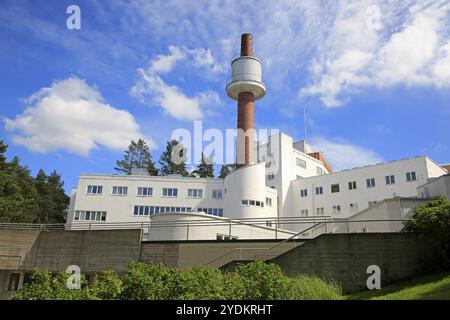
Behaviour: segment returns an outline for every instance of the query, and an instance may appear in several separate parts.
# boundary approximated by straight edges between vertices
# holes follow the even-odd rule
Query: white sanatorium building
[[[300,236],[309,237],[325,232],[383,232],[398,231],[401,227],[401,220],[408,218],[414,207],[421,203],[420,198],[427,198],[440,194],[448,195],[450,190],[450,179],[446,169],[425,156],[371,165],[333,173],[321,152],[311,152],[305,141],[294,142],[292,137],[281,133],[271,136],[267,143],[254,143],[252,136],[237,136],[237,168],[224,179],[210,179],[176,176],[150,176],[138,172],[131,175],[119,175],[81,174],[77,187],[73,189],[68,217],[68,228],[109,228],[134,225],[142,225],[147,240],[261,239],[286,238],[301,232]],[[243,34],[241,46],[241,55],[232,61],[232,78],[227,84],[227,93],[233,99],[238,101],[238,129],[253,129],[254,101],[263,97],[266,89],[261,76],[261,61],[252,54],[251,34]]]

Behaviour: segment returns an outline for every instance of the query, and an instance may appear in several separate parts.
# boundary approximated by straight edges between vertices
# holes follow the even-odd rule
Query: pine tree
[[[8,146],[5,144],[3,140],[0,140],[0,170],[3,170],[5,167],[6,163],[6,159],[5,154],[7,150]]]
[[[175,174],[179,174],[183,176],[188,176],[189,174],[186,168],[186,161],[187,151],[179,141],[173,139],[168,141],[166,146],[166,150],[163,152],[159,161],[160,167],[161,165],[160,172],[164,175]]]
[[[145,169],[149,175],[154,176],[158,175],[158,169],[155,167],[155,163],[152,161],[152,157],[149,148],[147,144],[143,139],[140,139],[136,142],[132,140],[127,150],[123,151],[125,152],[123,160],[116,161],[116,165],[115,170],[130,175],[132,170],[137,168],[140,169]]]
[[[213,162],[211,157],[206,158],[204,154],[202,152],[202,157],[201,161],[198,165],[196,170],[193,171],[194,174],[199,177],[204,178],[214,178],[214,173]]]
[[[225,165],[222,165],[220,170],[219,177],[220,178],[224,179],[228,174],[232,172],[232,170],[236,167],[233,165],[227,164],[223,164]]]

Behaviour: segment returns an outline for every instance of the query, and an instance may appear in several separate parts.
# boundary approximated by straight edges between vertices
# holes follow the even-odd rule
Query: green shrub
[[[23,286],[24,287],[13,296],[13,300],[73,300],[86,299],[88,296],[86,283],[83,278],[81,283],[83,288],[76,290],[71,290],[67,288],[67,280],[70,275],[70,273],[62,272],[56,275],[52,275],[46,270],[36,270],[31,273],[31,282]]]
[[[242,280],[244,288],[244,299],[255,300],[265,300],[282,299],[284,290],[285,290],[287,278],[281,269],[278,265],[265,263],[261,261],[255,261],[245,265],[241,265],[236,268],[236,272]]]
[[[431,241],[434,245],[438,253],[439,263],[443,268],[450,268],[450,202],[444,196],[439,196],[415,208],[415,212],[411,219],[404,223],[404,231],[409,232],[415,232],[420,234],[425,238]]]
[[[283,298],[287,300],[334,300],[342,298],[342,291],[340,287],[336,284],[332,282],[328,283],[316,276],[305,275],[301,275],[294,278],[289,278],[287,287],[285,293],[286,294]]]
[[[121,296],[122,299],[127,300],[163,300],[170,299],[173,295],[174,288],[173,284],[174,282],[172,278],[178,274],[175,271],[170,269],[162,264],[149,264],[132,262],[129,266],[123,278],[123,290]]]
[[[220,270],[213,268],[200,266],[188,269],[180,274],[180,294],[177,299],[198,300],[210,300],[223,299],[224,293],[224,285],[223,276]]]
[[[97,275],[96,275],[93,281],[89,286],[87,292],[87,299],[112,300],[117,299],[120,297],[123,290],[123,283],[118,274],[113,271],[104,271]]]
[[[82,279],[81,289],[67,290],[67,280],[70,275],[64,272],[53,276],[46,270],[34,270],[32,274],[32,282],[24,286],[13,298],[17,300],[71,300],[78,299],[101,300],[119,299],[130,300],[154,300],[159,299],[170,300],[174,299],[211,300],[219,299],[230,300],[253,299],[258,300],[281,299],[301,300],[324,299],[337,299],[341,297],[341,289],[332,283],[328,283],[315,276],[301,276],[288,279],[278,265],[265,263],[261,261],[256,261],[245,265],[238,266],[235,273],[222,274],[219,269],[207,267],[194,267],[182,272],[176,269],[167,267],[161,264],[131,263],[122,278],[112,271],[105,271],[95,276],[91,283],[87,283]]]

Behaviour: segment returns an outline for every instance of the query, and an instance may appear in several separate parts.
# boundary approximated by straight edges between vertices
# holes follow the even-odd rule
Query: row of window
[[[80,211],[76,210],[74,216],[74,220],[77,221],[106,221],[106,217],[107,213],[104,211]]]
[[[341,209],[341,205],[333,205],[331,208],[331,212],[333,215],[337,215],[341,214],[342,210]],[[359,211],[358,208],[358,204],[356,203],[350,203],[349,205],[350,213],[355,213]],[[325,215],[325,208],[323,207],[317,207],[315,213],[317,216],[321,216]],[[300,216],[305,217],[309,215],[309,210],[307,209],[301,209]],[[379,202],[377,201],[370,201],[369,200],[368,205],[369,208],[374,206]]]
[[[376,187],[376,182],[375,178],[367,178],[366,181],[366,188],[372,188]],[[407,172],[406,175],[406,181],[409,182],[416,181],[416,172]],[[391,185],[395,184],[395,175],[385,176],[386,185]],[[340,192],[340,184],[331,184],[331,193],[336,193]],[[357,185],[356,181],[349,181],[348,184],[348,190],[353,190],[357,189]],[[315,187],[315,195],[323,195],[323,187]],[[300,197],[308,197],[308,189],[300,189]]]
[[[223,209],[221,208],[197,208],[197,211],[200,212],[202,212],[211,215],[223,217]]]
[[[263,201],[251,200],[241,200],[241,205],[248,206],[256,206],[264,208],[262,207],[264,207],[264,203]]]
[[[154,214],[162,213],[167,212],[173,213],[192,212],[192,208],[190,207],[179,207],[157,206],[149,206],[135,205],[134,208],[133,215],[138,216],[150,216]]]
[[[137,196],[146,196],[150,197],[153,196],[153,187],[137,187]],[[94,195],[101,195],[103,190],[103,186],[97,185],[88,185],[87,188],[87,194]],[[128,187],[124,186],[113,186],[112,191],[112,195],[117,195],[126,196],[128,193]],[[163,188],[162,192],[162,196],[167,197],[178,197],[178,188]],[[188,189],[187,193],[187,197],[192,198],[203,198],[203,189]],[[222,199],[223,195],[222,190],[212,190],[212,199]]]
[[[181,213],[192,212],[192,207],[179,207],[157,206],[146,206],[136,205],[134,207],[133,216],[151,216],[155,214],[162,213]],[[197,208],[197,212],[202,212],[211,215],[223,217],[223,208]]]
[[[300,167],[305,169],[307,168],[307,164],[305,160],[298,158],[296,158],[296,165]],[[318,175],[322,175],[323,173],[323,169],[321,167],[317,166],[316,167],[316,172]]]

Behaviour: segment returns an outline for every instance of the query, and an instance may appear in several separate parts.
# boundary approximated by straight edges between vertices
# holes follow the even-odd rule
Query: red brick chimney
[[[253,163],[253,146],[254,144],[253,133],[247,130],[254,130],[254,94],[250,92],[241,92],[238,96],[237,128],[243,130],[244,136],[242,133],[238,133],[237,141],[238,145],[244,144],[244,156],[237,154],[237,167],[239,167]],[[252,35],[247,33],[241,35],[241,56],[253,56]],[[242,139],[246,139],[243,144]]]

